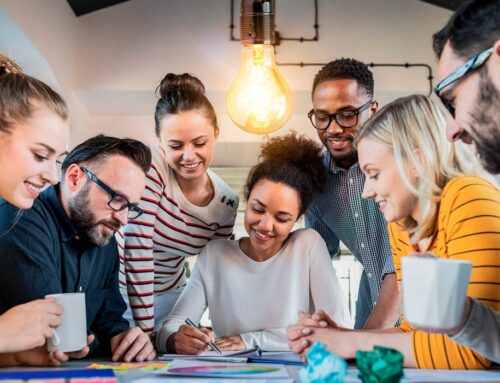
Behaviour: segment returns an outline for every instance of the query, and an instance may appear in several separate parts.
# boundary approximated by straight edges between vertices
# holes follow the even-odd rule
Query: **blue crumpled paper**
[[[307,354],[308,365],[299,371],[299,375],[301,383],[340,383],[344,381],[344,378],[347,372],[347,364],[345,360],[333,354],[326,349],[324,345],[318,342],[314,342]]]

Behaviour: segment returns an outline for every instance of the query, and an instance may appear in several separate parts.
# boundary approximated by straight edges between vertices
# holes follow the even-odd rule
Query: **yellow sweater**
[[[450,181],[444,188],[438,214],[436,231],[429,247],[430,251],[440,258],[461,259],[471,261],[473,265],[467,295],[476,299],[496,310],[500,309],[500,190],[480,177],[462,176]],[[419,368],[436,369],[481,369],[488,368],[491,362],[468,348],[457,344],[445,335],[427,333],[414,328],[404,319],[400,330],[412,333],[412,342],[414,358]],[[417,251],[417,247],[409,245],[409,236],[395,222],[388,226],[398,284],[401,282],[401,257]]]

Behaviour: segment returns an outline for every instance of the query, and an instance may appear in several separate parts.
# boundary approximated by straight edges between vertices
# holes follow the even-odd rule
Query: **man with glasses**
[[[329,171],[327,185],[325,191],[314,199],[305,216],[307,227],[311,227],[319,232],[327,244],[332,257],[339,253],[339,240],[347,246],[364,268],[361,279],[356,307],[355,328],[378,329],[393,327],[397,322],[400,315],[400,309],[397,285],[388,238],[386,221],[373,200],[363,200],[361,196],[365,178],[359,167],[353,141],[362,124],[379,108],[377,102],[373,100],[373,75],[365,64],[353,59],[339,59],[329,63],[322,68],[314,78],[312,94],[313,109],[307,114],[325,148],[324,164]]]
[[[127,223],[127,215],[137,218],[142,212],[137,205],[145,185],[146,173],[151,165],[151,153],[145,145],[136,140],[108,137],[100,135],[85,141],[68,154],[62,165],[63,176],[60,184],[50,187],[41,194],[30,210],[20,212],[10,204],[4,203],[0,205],[0,232],[5,234],[0,237],[0,311],[5,311],[16,305],[55,293],[85,292],[86,310],[91,355],[112,354],[113,360],[136,361],[151,360],[156,355],[149,337],[136,327],[129,328],[128,322],[121,317],[126,308],[118,288],[119,257],[114,235],[119,228]],[[66,357],[83,357],[90,351],[86,348],[78,352],[67,353]],[[44,350],[37,350],[43,358]]]
[[[439,59],[439,82],[434,91],[454,118],[448,122],[447,137],[451,142],[460,139],[469,144],[474,144],[485,168],[492,173],[500,173],[500,0],[474,0],[466,3],[452,15],[445,27],[433,36],[433,44],[435,52]],[[451,336],[453,340],[469,347],[495,362],[500,363],[500,316],[498,310],[500,301],[474,300],[468,297],[460,326],[454,329],[443,331]],[[493,275],[498,275],[498,265],[479,265],[490,270]],[[488,249],[498,253],[500,249]],[[496,231],[500,228],[490,228]]]

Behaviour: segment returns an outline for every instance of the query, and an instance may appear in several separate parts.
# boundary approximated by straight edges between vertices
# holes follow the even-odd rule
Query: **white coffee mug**
[[[410,255],[402,258],[402,287],[404,314],[407,320],[415,327],[426,329],[451,329],[459,325],[465,301],[472,263],[464,260],[452,260],[426,256]]]
[[[86,316],[85,293],[63,293],[61,294],[54,294],[46,295],[46,298],[53,297],[57,303],[63,307],[63,313],[61,318],[62,324],[53,330],[53,336],[47,342],[47,347],[48,351],[54,351],[59,350],[65,352],[69,352],[81,350],[87,345],[87,329]]]

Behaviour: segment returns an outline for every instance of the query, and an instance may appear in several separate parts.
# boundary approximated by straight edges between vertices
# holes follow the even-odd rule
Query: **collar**
[[[71,220],[66,213],[61,203],[59,198],[60,192],[60,184],[54,185],[56,186],[51,186],[41,194],[39,198],[47,204],[53,213],[57,221],[61,235],[62,241],[66,242],[71,240],[75,238],[78,234],[76,229],[74,225]]]
[[[341,172],[345,173],[351,171],[351,169],[359,169],[359,163],[357,162],[352,165],[349,169],[345,169],[341,167],[336,164],[328,149],[325,148],[324,153],[324,159],[323,157],[324,164],[328,171],[329,171],[334,174]]]

